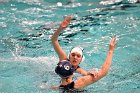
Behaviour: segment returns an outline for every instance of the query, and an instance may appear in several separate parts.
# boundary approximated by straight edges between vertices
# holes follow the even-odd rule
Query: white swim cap
[[[75,53],[75,52],[79,53],[82,57],[82,61],[81,62],[85,60],[85,58],[83,54],[83,48],[81,47],[76,47],[72,48],[73,49],[69,52],[71,53]],[[69,55],[70,55],[69,53],[68,57],[69,59]]]
[[[76,47],[72,48],[73,49],[69,52],[71,53],[75,53],[76,52],[80,54],[82,57],[83,55],[83,49],[80,47]]]

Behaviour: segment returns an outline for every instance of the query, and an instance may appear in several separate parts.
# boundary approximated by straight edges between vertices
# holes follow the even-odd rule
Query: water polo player
[[[59,88],[70,89],[80,89],[95,82],[99,80],[107,74],[111,65],[112,61],[113,54],[115,47],[116,43],[116,39],[117,38],[113,37],[110,43],[108,53],[105,61],[100,70],[96,72],[95,71],[91,72],[88,72],[80,67],[79,66],[79,65],[84,59],[83,51],[82,48],[78,47],[74,47],[70,52],[68,56],[66,54],[62,48],[61,47],[58,41],[58,38],[61,32],[66,28],[67,28],[71,20],[71,16],[67,16],[69,17],[65,17],[63,21],[60,25],[59,27],[52,36],[51,38],[52,44],[55,50],[59,57],[59,62],[55,69],[55,71],[61,78],[61,82],[59,86]],[[79,77],[77,80],[73,81],[72,78],[74,72],[77,72],[83,75],[84,76]]]

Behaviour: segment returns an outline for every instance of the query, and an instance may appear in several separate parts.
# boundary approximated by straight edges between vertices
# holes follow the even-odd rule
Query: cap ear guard
[[[82,62],[85,60],[85,56],[83,54],[82,59],[81,63]]]

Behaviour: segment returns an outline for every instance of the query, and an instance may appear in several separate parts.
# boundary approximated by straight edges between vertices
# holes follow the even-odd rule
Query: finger
[[[116,39],[115,37],[114,43],[116,44]]]
[[[116,43],[116,37],[114,37],[114,42],[112,43]]]
[[[69,16],[68,15],[67,22],[70,22],[72,18],[73,17]]]
[[[112,43],[115,43],[116,41],[116,37],[114,35],[112,38]]]
[[[66,16],[62,17],[65,19],[63,20],[66,20]]]
[[[116,38],[114,36],[113,41],[114,44],[116,42]]]
[[[112,37],[111,41],[110,39],[110,44],[113,43],[114,39],[114,37]]]
[[[115,46],[116,46],[117,42],[116,43],[116,38],[114,37],[112,41],[112,45]]]

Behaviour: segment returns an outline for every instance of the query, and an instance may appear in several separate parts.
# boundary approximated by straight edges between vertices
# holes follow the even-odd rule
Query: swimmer
[[[105,76],[106,76],[110,68],[112,61],[113,54],[116,44],[116,38],[114,37],[112,37],[112,39],[110,43],[108,53],[106,59],[104,63],[99,71],[95,71],[89,72],[80,67],[79,64],[84,60],[83,49],[80,47],[74,47],[70,52],[68,56],[67,56],[65,52],[61,47],[58,41],[58,38],[61,32],[66,28],[67,28],[70,22],[72,17],[70,16],[66,17],[64,17],[64,19],[62,23],[61,23],[59,27],[54,33],[51,38],[52,44],[54,48],[54,49],[58,55],[59,59],[59,62],[55,69],[55,71],[61,78],[61,83],[59,87],[52,87],[52,89],[58,88],[69,89],[80,89],[85,87],[99,80]],[[84,76],[79,77],[77,80],[73,81],[72,78],[74,72],[76,72],[81,74]]]
[[[59,66],[63,64],[60,64],[60,63],[64,62],[68,62],[72,64],[73,70],[73,72],[76,72],[82,74],[84,76],[88,75],[90,73],[80,67],[79,64],[84,60],[83,49],[80,47],[76,47],[72,48],[68,56],[67,55],[61,47],[58,41],[58,37],[63,30],[68,27],[69,24],[71,20],[71,16],[67,16],[69,17],[64,17],[64,21],[62,22],[57,30],[52,36],[51,40],[52,42],[52,44],[55,50],[59,57],[59,62]],[[63,75],[61,75],[59,74],[60,75],[62,79],[61,81],[61,85],[67,85],[71,83],[72,81],[72,74],[73,74],[72,72],[69,76],[68,74],[68,77],[66,77]],[[55,70],[57,73],[61,72],[62,71],[57,72],[57,70]],[[64,71],[63,72],[64,74]]]

